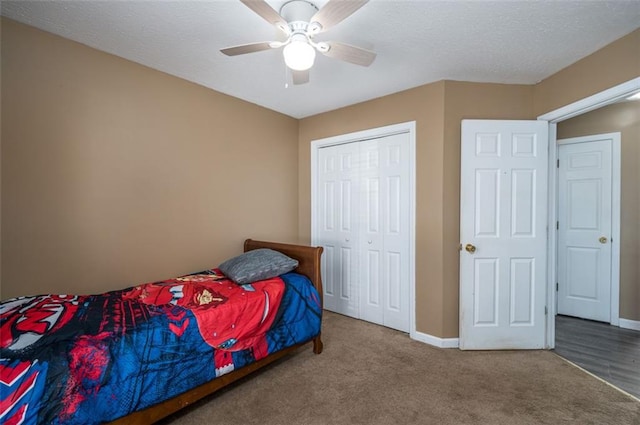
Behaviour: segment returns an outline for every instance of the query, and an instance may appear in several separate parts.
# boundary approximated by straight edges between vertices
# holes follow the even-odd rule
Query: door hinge
[[[545,307],[545,314],[546,316],[548,314],[548,310],[546,305]]]
[[[556,291],[559,291],[559,284],[560,283],[556,282]]]
[[[559,221],[557,221],[556,224],[556,228],[558,231],[559,227]]]
[[[559,165],[560,161],[561,160],[557,159],[557,168],[559,168]]]

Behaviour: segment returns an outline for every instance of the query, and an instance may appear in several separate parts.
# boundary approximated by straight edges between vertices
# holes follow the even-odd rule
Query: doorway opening
[[[591,96],[538,117],[539,120],[549,121],[549,143],[553,148],[549,150],[549,162],[548,229],[555,229],[558,218],[557,199],[558,199],[556,166],[558,158],[558,152],[556,148],[557,132],[558,134],[557,124],[586,113],[620,101],[640,91],[640,77],[639,77]],[[547,322],[547,348],[555,348],[556,331],[555,326],[555,317],[557,313],[557,299],[556,284],[558,277],[557,261],[558,255],[558,236],[556,231],[549,231],[547,251],[548,255],[547,268],[547,304],[551,310]],[[619,257],[619,238],[614,236],[612,244],[613,255]],[[615,317],[620,316],[617,311]]]
[[[563,315],[604,322],[617,326],[619,321],[620,243],[620,171],[621,133],[609,133],[558,139],[556,145],[558,160],[556,164],[557,196],[557,209],[556,234],[558,240],[556,261],[558,273],[556,281],[556,313]],[[564,122],[559,130],[563,130]]]
[[[581,138],[589,139],[586,135],[592,135],[609,137],[612,147],[613,171],[611,189],[612,215],[611,241],[604,239],[605,235],[599,237],[599,244],[611,244],[611,273],[610,313],[604,312],[604,316],[595,317],[564,309],[562,305],[562,292],[557,290],[557,281],[566,278],[562,263],[563,237],[560,231],[550,232],[549,245],[549,304],[552,308],[548,327],[549,348],[554,348],[556,353],[635,397],[640,397],[640,373],[636,363],[640,353],[640,322],[619,317],[625,302],[633,303],[632,297],[621,297],[621,281],[630,281],[621,277],[620,265],[622,253],[621,246],[629,246],[622,241],[628,235],[620,235],[621,211],[621,165],[622,150],[620,133],[596,134],[604,132],[621,131],[628,118],[638,117],[637,111],[640,107],[631,102],[624,102],[625,98],[640,90],[640,77],[630,81],[559,110],[541,117],[550,121],[550,132],[554,136],[550,141],[550,163],[557,167],[557,160],[562,154],[562,141],[568,139],[569,143]],[[550,178],[555,180],[550,183],[549,228],[553,229],[558,220],[562,220],[564,215],[559,202],[562,177],[559,172],[550,169]],[[616,124],[602,123],[605,119],[612,120],[613,115],[626,110],[627,119],[615,118]]]

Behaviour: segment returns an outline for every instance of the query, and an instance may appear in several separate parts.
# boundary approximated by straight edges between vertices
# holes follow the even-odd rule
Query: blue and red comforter
[[[0,303],[0,422],[6,424],[90,424],[110,421],[161,402],[231,371],[242,367],[284,348],[313,339],[320,331],[321,311],[318,293],[306,277],[293,273],[247,285],[239,286],[222,276],[218,270],[214,269],[195,274],[103,294],[86,296],[46,295],[11,299]]]

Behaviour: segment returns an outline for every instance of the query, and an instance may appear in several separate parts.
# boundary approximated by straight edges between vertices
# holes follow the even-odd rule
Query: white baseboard
[[[631,320],[627,319],[620,318],[619,321],[619,327],[622,328],[627,329],[636,330],[640,331],[640,321]]]
[[[442,338],[433,336],[431,335],[417,331],[409,336],[413,339],[439,348],[459,348],[459,338]],[[640,321],[619,318],[619,327],[626,329],[636,330],[640,331]]]
[[[432,336],[432,335],[416,331],[416,332],[410,335],[411,338],[418,341],[440,348],[459,348],[459,338],[443,338]]]

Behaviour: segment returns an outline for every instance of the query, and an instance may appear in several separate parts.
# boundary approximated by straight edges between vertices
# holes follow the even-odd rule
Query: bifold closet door
[[[357,272],[357,251],[358,223],[357,219],[359,199],[359,183],[358,144],[352,143],[323,148],[319,150],[318,184],[319,192],[317,208],[319,212],[318,236],[324,249],[322,270],[324,294],[324,308],[359,319]]]
[[[409,245],[409,151],[408,134],[400,134],[374,139],[326,147],[319,149],[317,211],[319,221],[317,232],[320,244],[324,247],[323,266],[324,306],[328,310],[408,332],[409,328]]]
[[[360,318],[372,322],[407,332],[409,331],[409,185],[409,146],[407,134],[398,134],[359,143],[361,161],[360,176],[360,217],[359,248]]]

